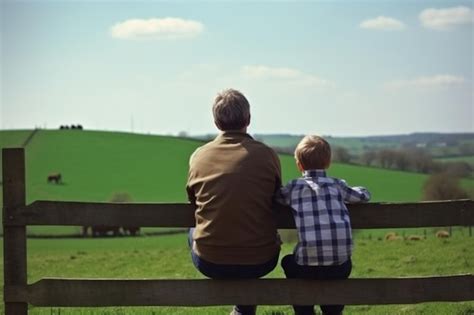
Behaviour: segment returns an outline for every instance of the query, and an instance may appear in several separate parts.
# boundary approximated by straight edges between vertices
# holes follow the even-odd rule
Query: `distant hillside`
[[[51,200],[108,201],[115,192],[128,192],[136,202],[187,202],[185,188],[189,157],[195,149],[204,143],[200,141],[171,137],[109,132],[70,130],[39,130],[26,147],[27,175],[27,202],[42,199]],[[425,175],[349,165],[335,164],[329,170],[330,175],[345,178],[350,184],[367,186],[372,192],[374,201],[416,201],[420,199],[422,185],[426,178]],[[0,131],[0,147],[20,146],[31,131]],[[284,182],[299,176],[292,155],[280,155]],[[59,185],[46,183],[47,175],[54,172],[61,172],[64,183]],[[466,185],[474,187],[474,181],[465,181]]]
[[[351,154],[358,155],[362,153],[366,150],[388,148],[393,149],[405,147],[413,147],[424,148],[430,152],[434,157],[453,156],[474,156],[474,133],[412,133],[414,134],[402,135],[374,136],[360,137],[339,137],[325,136],[332,146],[339,146],[344,147],[349,150]],[[287,147],[294,148],[304,135],[274,134],[256,134],[255,137],[261,141],[273,147]]]

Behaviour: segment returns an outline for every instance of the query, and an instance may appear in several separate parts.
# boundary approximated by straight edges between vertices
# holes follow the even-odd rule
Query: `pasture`
[[[76,130],[39,130],[26,146],[27,182],[27,203],[36,200],[107,201],[117,192],[127,192],[135,202],[183,202],[187,200],[185,189],[188,160],[193,151],[204,143],[197,140],[160,136],[112,132]],[[328,171],[330,175],[345,178],[350,185],[365,185],[372,193],[372,201],[420,201],[422,187],[427,175],[375,168],[334,163]],[[0,148],[7,147],[21,146],[32,131],[22,130],[18,131],[0,131]],[[300,175],[295,167],[292,155],[280,155],[283,183]],[[77,234],[79,229],[69,228],[50,229],[43,227],[30,228],[30,234]],[[47,183],[47,176],[58,172],[62,176],[60,184]],[[474,189],[474,180],[464,180],[463,185]]]
[[[83,239],[32,239],[28,240],[28,281],[33,282],[44,276],[55,277],[162,278],[202,278],[191,264],[184,234],[158,237]],[[437,239],[431,231],[426,240],[418,241],[389,241],[356,237],[355,246],[353,277],[416,276],[474,273],[474,237],[467,237],[467,231],[461,229],[450,239]],[[151,307],[115,308],[30,308],[31,314],[88,314],[92,315],[111,314],[228,314],[230,306],[200,308]],[[474,301],[461,303],[428,303],[413,305],[371,306],[348,306],[346,314],[472,314],[474,310]],[[291,307],[263,306],[259,308],[259,314],[292,314]],[[294,244],[284,244],[280,258],[292,250]],[[268,277],[283,277],[282,269],[278,266]]]
[[[61,130],[40,130],[26,147],[27,169],[27,203],[37,199],[50,200],[108,201],[115,192],[128,192],[136,202],[184,202],[186,198],[184,187],[186,180],[188,159],[191,153],[204,142],[170,137],[105,132]],[[28,239],[28,282],[33,282],[42,277],[174,278],[198,278],[202,277],[191,264],[184,234],[156,237],[132,237],[88,239],[69,238],[53,239]],[[422,234],[426,231],[427,238],[420,241],[383,241],[386,230],[364,230],[356,232],[353,277],[416,276],[474,273],[474,237],[469,237],[467,228],[459,228],[454,230],[452,239],[435,239],[433,229],[418,229],[397,231],[400,235]],[[421,189],[426,175],[350,165],[334,164],[329,171],[330,175],[345,178],[351,185],[364,185],[372,191],[373,201],[418,201],[421,197]],[[31,314],[203,314],[225,314],[229,312],[230,306],[205,308],[67,308],[31,308]],[[416,305],[374,306],[349,306],[346,314],[474,314],[474,302],[459,303],[427,303]],[[21,146],[31,131],[0,131],[0,147]],[[79,234],[80,227],[32,227],[28,233],[39,235],[66,234]],[[289,155],[280,155],[284,182],[298,176],[293,157]],[[259,307],[259,314],[293,314],[290,307],[264,307]],[[62,184],[47,184],[47,175],[60,171],[63,180]],[[293,243],[283,244],[282,256],[292,251]],[[283,277],[282,269],[278,266],[268,277]],[[463,185],[474,188],[474,180],[464,180]]]

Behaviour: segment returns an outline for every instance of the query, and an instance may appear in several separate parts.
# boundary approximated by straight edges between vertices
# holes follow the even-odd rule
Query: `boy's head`
[[[329,143],[321,137],[314,135],[307,135],[300,141],[295,150],[295,158],[298,166],[300,170],[321,169],[326,169],[330,166],[331,156],[331,149]]]
[[[213,114],[215,123],[218,128],[223,131],[232,130],[241,130],[247,127],[250,122],[250,106],[248,101],[242,93],[233,89],[227,89],[218,94],[215,99],[213,106]]]

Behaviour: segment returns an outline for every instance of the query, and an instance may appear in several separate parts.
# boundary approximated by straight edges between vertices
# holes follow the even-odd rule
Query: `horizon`
[[[413,3],[321,2],[165,2],[118,3],[26,1],[8,1],[1,2],[1,75],[0,130],[45,128],[54,129],[61,125],[82,124],[85,129],[163,135],[175,135],[183,132],[192,135],[217,134],[211,111],[212,101],[219,91],[231,87],[241,90],[249,99],[252,115],[249,134],[319,134],[337,137],[361,137],[431,133],[474,133],[473,54],[474,13],[472,1],[433,0]]]
[[[136,135],[153,136],[158,136],[171,137],[195,139],[200,140],[200,138],[211,136],[215,137],[215,136],[224,131],[217,130],[213,133],[197,134],[174,134],[170,133],[166,134],[157,133],[121,130],[97,129],[89,129],[85,127],[79,131],[83,131],[100,132],[134,134]],[[474,132],[413,132],[409,133],[389,134],[377,134],[356,136],[350,135],[338,135],[322,134],[321,136],[328,138],[365,138],[388,137],[394,137],[420,135],[470,135],[474,136]],[[72,130],[70,129],[48,128],[37,127],[33,128],[4,129],[0,129],[0,132],[5,131],[5,132],[12,131],[31,131],[36,129],[38,130],[55,131]],[[256,133],[247,131],[247,133],[254,136],[291,136],[293,137],[304,136],[307,134],[285,133]]]

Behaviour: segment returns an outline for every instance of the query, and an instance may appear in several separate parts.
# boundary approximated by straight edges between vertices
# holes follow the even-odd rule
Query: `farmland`
[[[55,200],[108,201],[115,192],[128,192],[136,202],[186,202],[185,188],[188,158],[193,151],[204,142],[194,140],[169,137],[92,131],[63,130],[58,131],[40,130],[26,147],[27,179],[27,202],[39,199]],[[43,277],[173,278],[202,278],[191,264],[184,234],[155,237],[88,238],[28,239],[28,282],[33,282]],[[435,229],[419,229],[398,231],[401,235],[420,234],[426,233],[426,239],[419,241],[401,241],[387,242],[382,239],[387,230],[364,230],[356,233],[353,277],[415,276],[474,273],[474,237],[468,237],[468,228],[456,228],[451,239],[442,240],[434,237]],[[421,197],[421,191],[426,175],[350,165],[334,164],[329,171],[330,175],[345,178],[350,184],[367,186],[372,193],[374,201],[418,201]],[[347,308],[347,314],[470,314],[474,312],[474,302],[460,303],[428,303],[416,305],[376,306],[351,306]],[[31,314],[225,314],[231,309],[227,306],[207,308],[90,308],[68,309],[31,308]],[[0,147],[21,146],[31,131],[0,131]],[[56,234],[77,234],[80,227],[33,227],[28,233],[37,235]],[[289,155],[280,155],[284,182],[299,175],[294,165],[294,158]],[[291,307],[259,307],[259,314],[271,314],[278,311],[282,314],[292,314]],[[58,185],[46,183],[47,174],[59,171],[63,176],[63,183]],[[284,244],[281,257],[292,250],[293,244],[289,242]],[[277,267],[268,277],[284,277],[281,268]],[[474,188],[474,180],[464,180],[463,185]]]
[[[108,201],[116,192],[127,192],[135,202],[186,202],[187,198],[185,192],[188,159],[192,152],[204,142],[195,140],[170,137],[93,131],[63,130],[40,130],[26,147],[27,179],[27,202],[41,199],[47,200],[96,201]],[[422,187],[426,175],[350,165],[333,164],[329,170],[330,175],[345,178],[349,184],[366,186],[372,191],[373,201],[420,201]],[[29,131],[1,131],[1,147],[20,146],[28,135]],[[284,183],[293,178],[299,176],[292,155],[280,155]],[[29,234],[59,234],[78,233],[80,229],[71,227],[58,228],[32,227]],[[59,185],[46,183],[47,174],[61,172],[63,183]],[[466,181],[466,185],[474,187],[474,181]]]
[[[43,277],[68,277],[149,278],[203,278],[191,264],[184,234],[171,236],[129,238],[81,239],[50,240],[44,239],[29,239],[28,244],[28,281],[33,282]],[[436,239],[431,233],[426,240],[416,241],[396,241],[390,242],[374,239],[356,238],[356,248],[353,260],[354,264],[353,277],[415,276],[474,273],[474,238],[469,238],[465,232],[460,231],[451,238],[446,240]],[[31,308],[31,314],[111,314],[228,314],[230,306],[202,308],[170,308],[166,307],[144,308],[103,308],[99,309],[85,308]],[[415,305],[377,306],[349,306],[346,314],[470,314],[474,309],[474,301],[463,303],[427,303]],[[279,311],[283,314],[292,314],[291,308],[283,306],[261,306],[258,314],[269,314]],[[278,267],[267,277],[283,277],[282,269]],[[284,244],[281,256],[292,251],[292,244]]]

